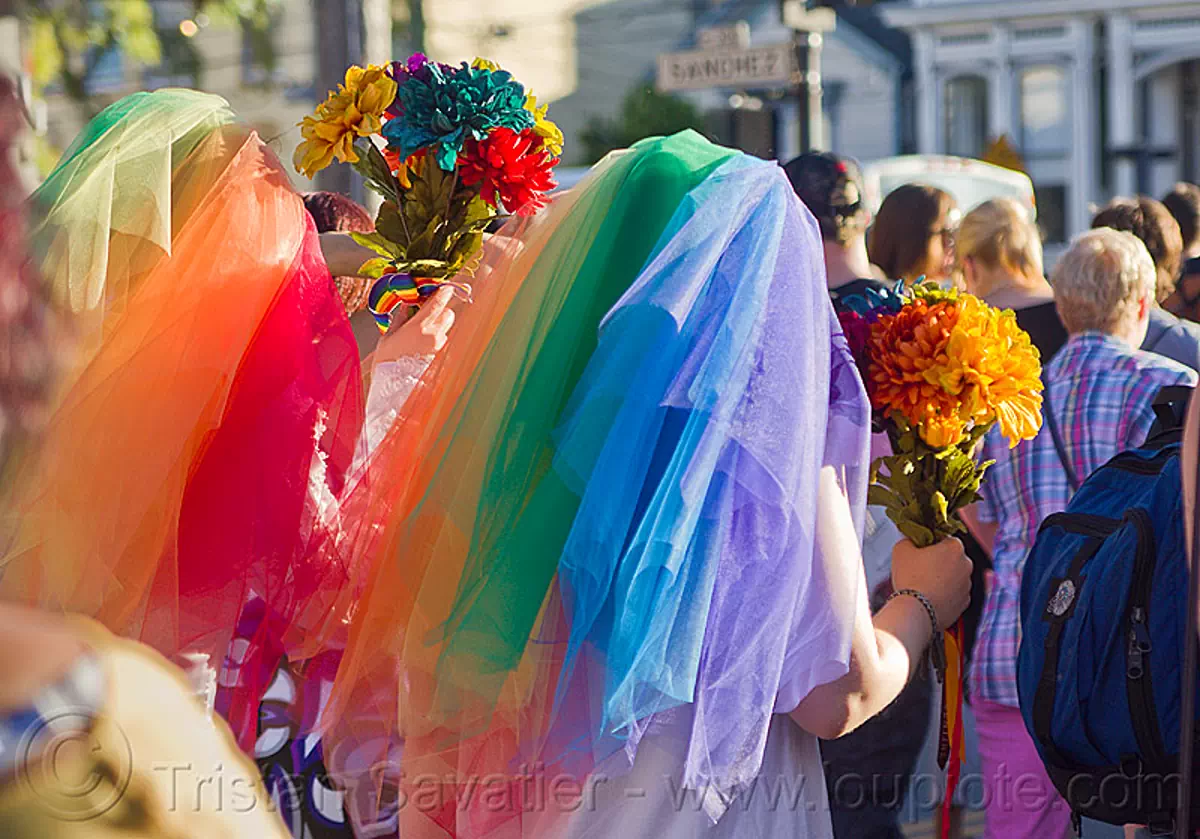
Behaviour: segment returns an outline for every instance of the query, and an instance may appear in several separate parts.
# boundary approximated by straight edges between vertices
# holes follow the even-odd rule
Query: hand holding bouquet
[[[989,463],[976,463],[975,450],[982,439],[997,423],[1010,446],[1036,436],[1041,426],[1042,387],[1039,354],[1010,311],[1001,311],[968,294],[942,290],[933,284],[918,284],[907,290],[849,298],[839,318],[871,399],[875,427],[888,433],[894,453],[873,463],[868,503],[883,506],[900,531],[919,548],[929,546],[965,530],[956,513],[980,498],[979,490]],[[950,763],[942,817],[942,838],[948,836],[950,807],[964,753],[962,726],[962,622],[933,640],[933,664],[944,685],[938,755],[939,767]]]
[[[377,279],[367,304],[384,332],[397,306],[417,307],[441,287],[449,285],[469,295],[471,287],[452,279],[462,271],[470,272],[472,259],[480,252],[486,228],[503,214],[531,215],[545,205],[545,194],[556,187],[551,173],[562,152],[562,132],[546,118],[547,109],[507,72],[483,58],[454,68],[418,54],[386,67],[350,67],[343,85],[301,123],[303,139],[293,159],[298,170],[310,177],[337,160],[352,164],[371,189],[383,197],[374,234],[353,234],[356,241],[380,255],[361,266],[360,274]]]

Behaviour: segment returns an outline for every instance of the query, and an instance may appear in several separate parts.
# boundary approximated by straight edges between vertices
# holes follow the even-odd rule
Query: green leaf
[[[453,274],[446,261],[437,259],[420,259],[408,261],[404,264],[404,269],[415,277],[422,277],[443,279]]]
[[[364,179],[366,186],[382,196],[387,200],[398,204],[400,199],[399,185],[391,172],[386,160],[373,141],[368,138],[360,138],[355,142],[354,147],[359,159],[351,165]]]
[[[377,279],[392,270],[393,261],[387,258],[376,258],[363,263],[358,272],[360,276]]]
[[[947,524],[949,521],[949,514],[946,496],[940,490],[933,493],[932,502],[932,508],[935,523],[940,526]]]
[[[490,224],[497,216],[496,210],[480,197],[476,196],[467,206],[466,223],[473,223],[477,222],[486,224]]]
[[[381,206],[375,222],[376,232],[385,239],[394,244],[398,252],[398,256],[406,256],[411,245],[409,237],[409,228],[401,218],[396,202],[386,201]]]
[[[439,254],[439,250],[435,245],[438,229],[441,224],[441,219],[435,216],[428,222],[423,230],[415,236],[407,250],[407,257],[411,260],[436,258]]]
[[[389,260],[403,259],[404,249],[377,232],[368,234],[350,233],[351,237],[355,242]]]
[[[901,533],[918,547],[929,547],[937,541],[932,530],[916,521],[905,518],[891,517]]]

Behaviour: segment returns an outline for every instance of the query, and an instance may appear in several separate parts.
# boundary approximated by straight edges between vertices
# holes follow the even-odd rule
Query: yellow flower
[[[925,443],[934,448],[945,448],[956,445],[964,439],[966,434],[966,427],[963,421],[954,414],[939,414],[934,405],[929,405],[925,416],[919,427],[920,436]]]
[[[1039,353],[1027,334],[1017,325],[1014,312],[994,309],[971,295],[962,295],[957,302],[958,317],[950,332],[942,363],[925,371],[926,380],[959,399],[958,418],[975,426],[999,423],[1001,432],[1011,446],[1037,435],[1041,425],[1042,385]]]
[[[536,122],[533,130],[543,141],[544,148],[554,157],[561,157],[565,140],[562,130],[552,121],[547,118],[549,106],[543,105],[539,107],[536,96],[530,93],[525,101],[525,109],[534,115]]]
[[[490,60],[480,57],[476,57],[473,61],[471,65],[473,69],[481,69],[493,72],[497,72],[501,70],[500,66],[496,63]]]
[[[318,106],[314,114],[304,118],[300,124],[303,141],[296,150],[293,160],[297,170],[310,177],[327,167],[335,158],[348,163],[358,162],[358,156],[353,147],[356,137],[366,137],[381,131],[384,113],[396,97],[397,85],[383,67],[371,66],[365,68],[353,66],[346,71],[345,80],[336,93],[331,92],[325,102]]]

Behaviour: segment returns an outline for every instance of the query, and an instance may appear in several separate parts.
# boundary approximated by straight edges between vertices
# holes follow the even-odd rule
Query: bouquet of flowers
[[[456,67],[438,63],[418,54],[389,66],[349,67],[343,84],[300,123],[303,139],[293,158],[298,171],[310,177],[337,160],[353,165],[369,187],[383,198],[374,234],[353,234],[356,241],[379,255],[361,267],[362,275],[376,279],[367,303],[383,332],[389,327],[394,309],[401,306],[415,307],[445,284],[470,295],[470,286],[452,279],[463,271],[470,272],[472,259],[480,252],[485,231],[494,220],[512,215],[531,215],[545,205],[545,194],[554,189],[553,170],[562,154],[563,134],[547,117],[548,109],[507,72],[483,58]]]
[[[875,429],[888,432],[894,453],[873,463],[868,503],[883,506],[900,531],[919,547],[928,546],[965,530],[956,513],[980,498],[979,489],[990,463],[978,463],[974,456],[981,439],[997,424],[1010,446],[1036,436],[1041,426],[1042,386],[1039,354],[1010,311],[998,311],[972,295],[941,290],[936,284],[919,283],[906,291],[900,283],[894,291],[847,298],[839,319],[871,399]],[[943,692],[938,761],[943,768],[950,761],[942,821],[944,838],[950,825],[949,812],[963,756],[962,713],[962,633],[961,622],[932,644],[934,668],[946,688]]]
[[[909,289],[847,299],[839,318],[872,402],[875,428],[888,432],[895,453],[873,464],[869,503],[884,507],[901,532],[920,548],[965,531],[955,513],[979,499],[979,489],[989,463],[977,463],[973,453],[986,433],[997,424],[1011,446],[1036,436],[1041,426],[1041,372],[1039,354],[1010,311],[1000,311],[969,294],[943,290],[933,284],[920,283]]]

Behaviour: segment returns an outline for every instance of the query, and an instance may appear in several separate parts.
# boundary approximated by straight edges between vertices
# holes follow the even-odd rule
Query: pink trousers
[[[1061,839],[1074,835],[1070,822],[1070,810],[1049,779],[1032,740],[1025,727],[1019,709],[977,699],[972,702],[985,787],[986,839]]]

